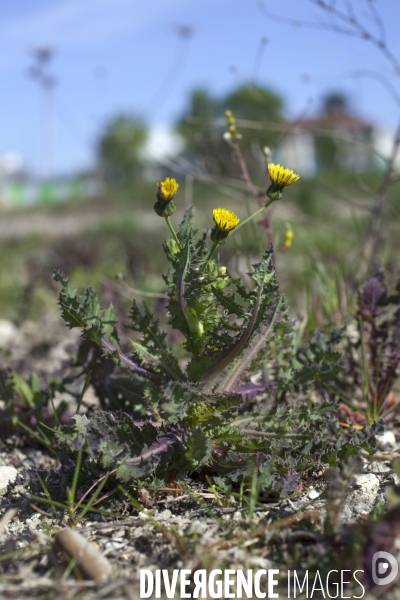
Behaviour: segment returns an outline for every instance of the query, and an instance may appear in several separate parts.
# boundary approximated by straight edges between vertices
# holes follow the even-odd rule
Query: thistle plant
[[[325,388],[325,383],[335,377],[338,370],[337,333],[327,336],[316,334],[303,347],[278,287],[270,248],[249,273],[252,283],[249,288],[225,265],[219,263],[218,247],[229,242],[231,236],[274,202],[281,199],[285,187],[297,181],[299,175],[279,165],[269,165],[271,183],[266,202],[254,214],[242,220],[228,208],[215,208],[213,212],[214,227],[201,233],[195,228],[193,211],[189,208],[176,231],[170,219],[175,212],[178,183],[171,177],[159,183],[154,210],[157,216],[165,219],[171,235],[162,245],[171,268],[164,278],[168,300],[166,311],[170,328],[176,332],[173,338],[161,329],[158,320],[146,305],[140,306],[133,299],[128,328],[136,333],[130,352],[124,352],[120,345],[112,306],[103,311],[95,291],[87,287],[81,293],[69,288],[68,281],[60,272],[54,276],[62,285],[60,304],[63,317],[68,326],[82,328],[84,343],[92,348],[82,363],[100,398],[104,409],[86,416],[75,414],[75,426],[62,428],[59,440],[72,453],[84,448],[86,469],[111,469],[119,480],[130,481],[156,477],[165,481],[185,477],[194,472],[211,474],[220,485],[258,475],[260,488],[288,495],[297,489],[301,472],[319,461],[334,464],[341,458],[358,452],[359,446],[369,447],[356,431],[351,439],[340,442],[338,426],[332,418],[337,409]],[[178,335],[186,357],[179,361],[172,341]],[[311,393],[318,393],[319,401],[311,399]]]

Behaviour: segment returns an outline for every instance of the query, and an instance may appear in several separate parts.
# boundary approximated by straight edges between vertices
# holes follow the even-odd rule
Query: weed
[[[400,358],[399,332],[400,328],[400,283],[391,294],[385,282],[383,272],[370,278],[358,296],[358,309],[356,315],[356,331],[347,336],[347,362],[349,369],[341,379],[343,390],[341,397],[352,409],[362,414],[365,419],[371,424],[381,418],[386,418],[393,414],[398,407],[395,391],[395,387],[398,377],[398,369]],[[361,390],[361,396],[357,398],[354,393],[348,397],[355,388]]]
[[[315,461],[335,465],[342,459],[357,453],[361,446],[372,452],[371,442],[355,431],[348,440],[341,439],[335,416],[337,408],[325,386],[338,374],[339,353],[334,349],[341,337],[338,331],[328,335],[316,332],[302,345],[283,298],[279,292],[271,250],[265,253],[249,274],[251,285],[247,286],[218,261],[218,249],[240,228],[280,198],[285,186],[295,182],[298,175],[278,165],[269,165],[271,184],[265,204],[242,223],[232,211],[220,208],[213,211],[214,223],[209,246],[207,231],[201,234],[194,227],[192,210],[188,209],[176,233],[170,219],[175,210],[176,181],[168,178],[159,184],[155,213],[165,219],[172,236],[162,246],[172,268],[165,278],[170,335],[164,332],[146,304],[141,307],[133,300],[128,327],[135,335],[130,353],[121,349],[112,305],[103,310],[95,292],[88,286],[81,292],[69,287],[68,279],[59,271],[54,278],[62,284],[59,300],[63,318],[68,326],[81,328],[85,344],[93,359],[85,362],[87,380],[93,382],[105,410],[86,416],[77,414],[73,417],[74,425],[61,428],[58,443],[70,453],[85,451],[82,467],[96,473],[112,468],[120,482],[143,481],[156,477],[164,482],[184,478],[195,472],[216,476],[222,484],[244,481],[250,489],[250,514],[254,509],[259,492],[290,496],[299,486],[301,473],[313,468]],[[179,339],[185,353],[185,360],[178,360],[173,339]]]

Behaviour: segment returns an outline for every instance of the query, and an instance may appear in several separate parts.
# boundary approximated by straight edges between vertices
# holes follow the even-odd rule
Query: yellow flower
[[[178,190],[179,186],[175,179],[167,177],[163,182],[157,184],[158,186],[158,196],[159,200],[162,200],[168,202],[174,198]]]
[[[217,208],[213,210],[213,217],[215,225],[210,234],[211,239],[214,243],[221,244],[225,243],[226,239],[231,231],[237,226],[240,220],[232,211],[227,209],[221,208]]]
[[[297,173],[278,164],[278,165],[268,163],[268,169],[271,182],[270,186],[268,188],[266,193],[270,200],[280,200],[282,196],[283,188],[297,181],[301,177]]]
[[[240,221],[240,219],[230,210],[222,208],[217,208],[213,210],[213,218],[217,228],[220,232],[227,233],[231,231],[237,226]]]
[[[173,200],[178,190],[179,186],[175,179],[167,177],[164,181],[157,184],[158,189],[157,196],[157,201],[154,206],[154,209],[157,215],[163,217],[168,217],[172,215],[176,210],[176,206]]]
[[[297,181],[301,176],[293,171],[278,164],[279,165],[272,164],[268,164],[268,168],[270,179],[272,184],[278,188],[282,189],[287,186]]]

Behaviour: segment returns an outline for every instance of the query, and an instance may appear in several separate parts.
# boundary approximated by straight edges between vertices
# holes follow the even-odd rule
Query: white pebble
[[[320,495],[321,494],[314,489],[312,489],[312,490],[308,492],[308,498],[312,500],[318,498]]]
[[[380,482],[378,478],[375,474],[371,473],[364,473],[355,476],[355,480],[356,484],[362,487],[364,492],[376,492],[379,487]]]
[[[8,347],[16,338],[18,334],[18,329],[10,320],[0,319],[0,347]]]
[[[0,491],[6,490],[7,487],[9,483],[15,481],[16,478],[18,474],[18,472],[14,467],[10,466],[0,466]]]
[[[394,433],[391,431],[386,431],[381,435],[376,436],[377,444],[380,450],[383,450],[392,449],[397,446],[396,445],[396,439]]]

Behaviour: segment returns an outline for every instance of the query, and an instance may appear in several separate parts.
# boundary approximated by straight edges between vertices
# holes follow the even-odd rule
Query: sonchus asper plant
[[[171,222],[179,185],[173,178],[167,178],[159,184],[154,209],[157,216],[165,219],[171,234],[163,246],[171,268],[164,278],[169,299],[167,308],[169,325],[181,334],[188,360],[179,362],[167,334],[146,305],[141,308],[133,299],[128,328],[138,334],[128,354],[121,350],[115,325],[113,306],[103,311],[95,291],[87,287],[80,293],[69,288],[67,279],[59,272],[54,276],[62,285],[60,302],[63,318],[69,327],[81,327],[84,340],[98,348],[96,356],[108,365],[101,373],[97,368],[95,385],[113,409],[95,412],[89,416],[75,415],[75,426],[61,430],[60,440],[65,442],[72,453],[82,446],[86,452],[86,469],[110,469],[123,481],[151,479],[158,481],[186,477],[192,473],[209,473],[222,486],[257,475],[261,490],[290,494],[298,488],[300,472],[313,468],[318,462],[334,465],[339,460],[357,452],[360,446],[367,447],[367,442],[356,433],[341,443],[335,414],[336,406],[323,386],[338,372],[337,333],[327,336],[315,334],[306,347],[300,347],[298,333],[289,319],[286,304],[279,292],[271,257],[273,249],[267,250],[249,274],[252,284],[248,287],[219,261],[218,248],[268,206],[281,199],[285,187],[297,181],[300,175],[279,165],[268,166],[271,182],[264,205],[244,221],[227,208],[214,208],[211,232],[200,233],[194,228],[192,208],[187,211],[176,232]],[[91,377],[96,367],[94,361],[86,366]]]

